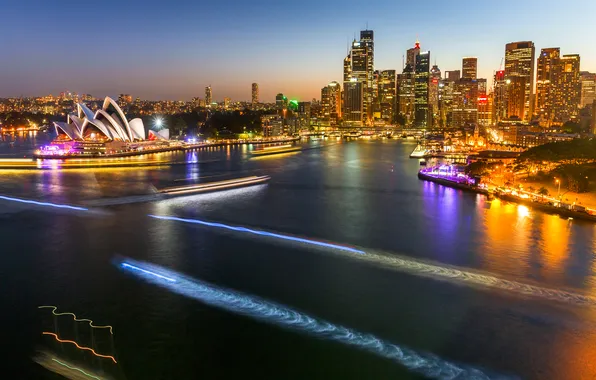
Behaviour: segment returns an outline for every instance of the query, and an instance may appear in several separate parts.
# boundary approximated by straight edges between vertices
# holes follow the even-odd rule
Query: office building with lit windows
[[[415,106],[415,94],[414,90],[415,84],[415,74],[413,66],[412,66],[407,63],[402,73],[397,76],[397,113],[402,116],[405,121],[405,125],[409,126],[414,122]]]
[[[462,60],[462,78],[469,79],[477,79],[477,58],[475,57],[464,57]]]
[[[341,85],[335,81],[322,88],[321,93],[321,117],[324,124],[331,126],[337,126],[341,116],[341,110],[342,96]]]
[[[344,83],[344,88],[343,92],[344,96],[344,109],[342,113],[344,122],[348,126],[362,126],[365,118],[364,113],[364,83],[354,78],[352,81]]]
[[[505,77],[505,70],[500,70],[495,73],[493,83],[493,106],[492,119],[495,124],[507,119],[507,85]]]
[[[517,118],[523,121],[529,122],[533,114],[534,63],[535,61],[535,50],[534,43],[530,41],[524,41],[520,42],[514,42],[506,44],[505,55],[505,79],[508,83],[508,118]]]
[[[384,70],[379,73],[378,97],[379,99],[381,119],[387,124],[392,124],[394,121],[394,117],[396,105],[396,70]]]
[[[552,113],[554,116],[554,121],[561,124],[578,117],[581,100],[580,56],[576,54],[564,55],[557,60],[553,68],[552,81]]]
[[[534,114],[539,116],[542,125],[549,125],[554,116],[552,113],[552,91],[553,85],[552,80],[553,70],[556,63],[560,56],[560,48],[543,48],[537,60],[536,87],[535,103]]]
[[[581,94],[580,107],[584,107],[589,106],[596,100],[596,74],[584,71],[580,73],[581,81]],[[593,108],[593,113],[596,113]]]
[[[414,90],[415,94],[415,126],[418,128],[428,128],[432,126],[432,118],[430,117],[429,96],[430,57],[430,51],[424,51],[426,52],[421,52],[416,56],[415,77],[415,86]]]

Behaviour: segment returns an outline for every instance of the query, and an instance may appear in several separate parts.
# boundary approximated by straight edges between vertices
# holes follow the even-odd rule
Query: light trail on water
[[[470,286],[477,286],[494,289],[519,295],[581,306],[596,307],[596,297],[582,294],[567,290],[555,289],[506,279],[487,273],[476,272],[469,269],[458,268],[438,263],[424,262],[400,256],[395,254],[368,252],[360,249],[302,238],[298,238],[277,233],[258,230],[252,230],[244,227],[230,226],[224,224],[193,219],[164,216],[148,215],[152,218],[196,224],[211,227],[221,228],[237,232],[247,233],[316,245],[350,253],[342,256],[400,271],[411,275],[427,277],[435,280],[444,281]]]
[[[89,319],[78,319],[74,313],[67,312],[59,313],[57,312],[57,308],[58,307],[49,305],[47,306],[38,306],[39,309],[43,309],[47,308],[52,309],[52,314],[56,316],[63,316],[65,315],[72,316],[75,322],[87,322],[92,328],[103,329],[109,329],[111,335],[112,334],[113,336],[113,330],[112,326],[108,325],[104,326],[97,326],[93,325],[93,321]]]
[[[36,205],[36,206],[49,207],[57,208],[74,210],[81,211],[88,211],[88,209],[86,208],[75,206],[45,202],[41,202],[32,200],[17,198],[4,196],[0,195],[0,199],[7,201],[15,202],[20,203]]]
[[[244,227],[226,225],[221,223],[209,222],[196,219],[190,219],[168,216],[148,215],[151,217],[156,219],[181,222],[225,229],[233,231],[246,233],[285,240],[308,244],[346,251],[354,253],[363,254],[366,252],[357,249],[345,246],[308,239],[264,231],[251,229]]]
[[[87,376],[94,379],[101,380],[99,377],[86,373],[85,371],[79,368],[71,366],[58,360],[59,359],[52,358],[52,360],[60,365],[72,370],[75,370],[82,373]]]
[[[444,360],[433,354],[422,353],[384,341],[372,334],[364,333],[315,318],[290,308],[249,295],[215,286],[202,281],[184,276],[174,271],[155,265],[129,259],[115,263],[121,268],[148,282],[176,293],[228,311],[246,316],[292,330],[300,331],[319,338],[334,341],[358,348],[376,355],[393,361],[405,367],[409,370],[419,373],[429,378],[444,380],[465,379],[483,380],[488,379],[509,379],[505,376],[489,374],[479,369],[457,364]],[[176,280],[173,282],[165,279]]]
[[[58,337],[58,335],[54,333],[50,332],[42,332],[42,335],[49,335],[54,337],[58,342],[63,343],[67,343],[75,345],[78,349],[83,350],[89,351],[94,355],[98,357],[109,359],[110,359],[115,363],[117,363],[116,359],[112,356],[108,355],[99,354],[93,349],[88,347],[80,346],[77,342],[70,340],[64,340]]]

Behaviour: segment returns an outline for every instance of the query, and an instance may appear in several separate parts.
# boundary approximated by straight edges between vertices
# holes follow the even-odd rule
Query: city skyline
[[[57,94],[66,90],[102,97],[126,93],[148,100],[189,100],[194,97],[204,97],[204,87],[213,86],[213,100],[251,101],[251,83],[259,83],[259,101],[273,103],[276,93],[283,93],[293,99],[308,100],[320,97],[320,89],[333,81],[342,81],[342,60],[352,39],[367,27],[375,32],[375,69],[402,71],[402,58],[418,38],[422,51],[432,50],[430,66],[437,64],[442,72],[461,69],[461,58],[468,56],[478,57],[478,77],[491,79],[500,67],[507,43],[518,41],[533,41],[537,52],[544,48],[559,47],[567,54],[580,54],[582,71],[596,71],[596,51],[590,48],[589,10],[596,7],[588,2],[578,2],[587,12],[577,12],[572,5],[549,12],[547,7],[535,8],[530,4],[521,4],[505,1],[493,6],[504,8],[515,3],[517,8],[532,9],[532,13],[521,11],[498,20],[490,16],[490,5],[468,2],[466,17],[446,7],[440,17],[392,20],[389,14],[414,12],[417,8],[411,4],[386,2],[384,16],[372,17],[344,10],[330,2],[315,11],[305,3],[292,12],[285,13],[279,5],[273,6],[258,2],[226,10],[216,4],[198,6],[188,2],[165,12],[153,3],[112,3],[122,11],[112,22],[127,22],[130,33],[118,28],[106,34],[106,19],[99,25],[86,23],[80,16],[96,11],[94,6],[84,5],[59,10],[40,2],[35,8],[26,2],[11,7],[0,30],[5,35],[20,27],[22,31],[14,38],[7,40],[0,61],[0,97],[38,96]],[[72,20],[70,29],[50,28],[52,18]],[[552,28],[553,23],[571,19],[572,14],[574,22],[564,28]],[[221,21],[234,19],[235,25],[221,30]],[[24,17],[31,22],[25,29],[15,23]],[[190,23],[193,14],[202,24],[198,26]],[[80,26],[86,33],[71,33]],[[88,54],[73,46],[86,46]],[[112,54],[96,54],[109,50]]]

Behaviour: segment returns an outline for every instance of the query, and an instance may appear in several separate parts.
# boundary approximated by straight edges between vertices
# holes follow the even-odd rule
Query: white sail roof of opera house
[[[73,140],[84,140],[95,134],[101,133],[107,140],[118,140],[131,142],[137,140],[145,140],[146,136],[145,129],[142,120],[138,118],[128,121],[123,111],[112,98],[106,97],[101,108],[94,113],[83,103],[77,103],[76,114],[69,114],[66,122],[54,122],[55,129],[57,134],[64,134]]]

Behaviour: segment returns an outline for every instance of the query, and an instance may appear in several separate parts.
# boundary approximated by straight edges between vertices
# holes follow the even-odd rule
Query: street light
[[[161,128],[163,124],[163,119],[160,117],[156,117],[154,120],[154,124],[157,128]]]
[[[558,185],[558,197],[560,200],[560,180],[556,178],[555,177],[555,181]]]

